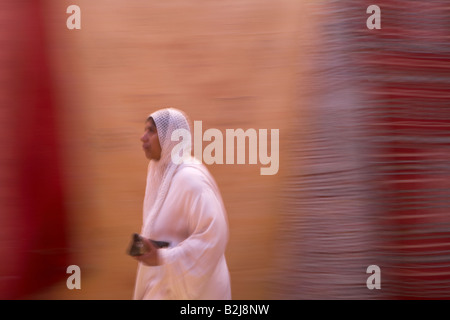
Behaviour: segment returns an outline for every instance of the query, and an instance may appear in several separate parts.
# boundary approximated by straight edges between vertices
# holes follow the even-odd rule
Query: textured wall
[[[47,1],[46,11],[54,65],[56,85],[60,93],[61,113],[61,129],[64,133],[65,174],[69,196],[72,263],[80,266],[82,271],[82,291],[68,291],[63,283],[37,296],[53,298],[77,298],[126,299],[131,297],[136,269],[135,261],[124,255],[131,233],[140,230],[142,204],[147,161],[144,157],[139,139],[146,116],[156,109],[167,106],[183,109],[194,120],[203,120],[203,129],[218,128],[224,133],[226,128],[280,129],[280,140],[287,136],[294,92],[299,73],[298,53],[302,11],[297,1],[282,1],[275,3],[252,1],[213,2],[107,1],[76,1],[82,12],[82,30],[68,30],[65,26],[69,1]],[[280,170],[276,176],[260,176],[260,165],[213,165],[209,167],[222,191],[230,222],[230,239],[227,254],[232,280],[233,299],[270,298],[268,280],[272,267],[281,178],[287,173],[282,158],[288,151],[280,147]]]

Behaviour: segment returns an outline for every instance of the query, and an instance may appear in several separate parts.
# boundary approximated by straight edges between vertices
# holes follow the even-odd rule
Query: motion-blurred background
[[[132,233],[140,230],[147,163],[139,142],[145,119],[153,110],[169,106],[184,110],[193,120],[201,120],[204,128],[280,129],[280,171],[274,176],[260,176],[260,165],[209,165],[222,192],[230,224],[230,239],[227,251],[234,299],[450,299],[450,94],[450,8],[445,1],[378,1],[248,0],[216,1],[70,0],[2,0],[0,14],[0,299],[131,299],[137,263],[125,254]],[[66,268],[73,263],[81,268],[81,290],[68,290]],[[81,8],[81,30],[68,30],[66,7],[74,4]],[[367,6],[374,4],[381,8],[381,30],[366,28]],[[377,264],[381,270],[381,289],[368,290],[366,268]]]

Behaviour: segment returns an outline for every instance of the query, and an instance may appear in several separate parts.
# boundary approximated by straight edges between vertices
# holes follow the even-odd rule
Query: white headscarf
[[[159,160],[150,160],[148,168],[147,181],[144,204],[142,236],[151,237],[153,222],[158,214],[163,203],[166,197],[174,174],[180,165],[190,163],[200,164],[200,162],[191,156],[185,157],[181,164],[175,164],[172,160],[171,155],[174,147],[182,143],[181,151],[185,149],[184,154],[190,154],[191,145],[191,141],[171,141],[172,133],[177,129],[184,129],[191,133],[187,117],[182,111],[172,108],[165,108],[157,111],[149,115],[154,121],[156,125],[159,141],[161,148],[161,156]]]

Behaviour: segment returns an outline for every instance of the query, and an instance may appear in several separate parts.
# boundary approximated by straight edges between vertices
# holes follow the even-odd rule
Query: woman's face
[[[153,119],[151,117],[145,124],[145,130],[140,140],[143,142],[142,146],[146,156],[150,160],[159,160],[161,157],[161,148],[159,140],[158,135],[157,129]]]

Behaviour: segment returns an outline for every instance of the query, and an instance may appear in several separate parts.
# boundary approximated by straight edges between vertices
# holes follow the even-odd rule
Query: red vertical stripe
[[[66,220],[66,212],[64,206],[64,196],[59,153],[60,149],[57,124],[58,120],[58,111],[53,96],[52,81],[47,51],[41,1],[29,0],[17,5],[11,5],[9,18],[12,35],[9,40],[16,45],[4,48],[14,52],[13,64],[3,64],[4,72],[10,74],[14,84],[9,91],[2,94],[10,98],[12,111],[8,113],[8,121],[13,124],[10,132],[15,154],[14,165],[9,166],[14,169],[14,193],[11,197],[15,207],[9,211],[7,223],[16,231],[8,241],[4,241],[2,245],[8,248],[9,252],[15,255],[14,260],[17,267],[4,276],[11,279],[0,293],[3,298],[24,298],[66,276],[65,272],[67,255]]]

